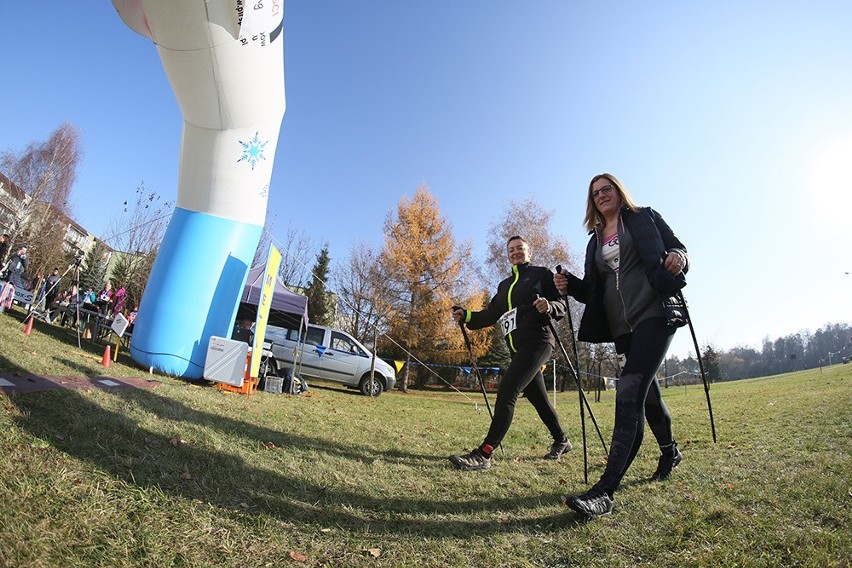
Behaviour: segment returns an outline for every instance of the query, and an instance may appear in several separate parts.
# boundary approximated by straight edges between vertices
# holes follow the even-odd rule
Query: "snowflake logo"
[[[238,161],[238,162],[245,161],[252,165],[252,171],[259,160],[265,160],[264,149],[268,142],[269,141],[261,141],[257,132],[256,132],[253,138],[247,142],[239,141],[242,146],[242,155]]]

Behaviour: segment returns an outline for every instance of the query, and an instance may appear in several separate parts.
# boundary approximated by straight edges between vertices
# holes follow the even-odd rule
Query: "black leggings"
[[[541,367],[548,361],[552,352],[552,346],[546,343],[529,343],[520,347],[513,357],[506,373],[499,385],[493,419],[483,444],[495,448],[500,444],[507,433],[513,419],[515,404],[522,391],[534,407],[555,440],[561,440],[566,437],[553,407],[548,398]]]
[[[638,452],[644,436],[644,422],[646,417],[659,445],[663,446],[674,441],[671,428],[671,417],[663,401],[655,376],[664,358],[676,329],[668,326],[664,318],[652,318],[640,322],[632,333],[616,338],[616,352],[626,354],[626,363],[617,384],[616,395],[615,423],[607,465],[602,477],[594,487],[612,495],[618,488],[624,475]]]

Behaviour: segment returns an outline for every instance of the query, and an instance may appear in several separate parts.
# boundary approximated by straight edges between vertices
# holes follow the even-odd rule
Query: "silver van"
[[[328,327],[308,324],[301,337],[298,329],[268,325],[264,342],[265,351],[269,349],[273,355],[266,360],[269,367],[267,372],[272,375],[279,375],[284,368],[300,377],[321,379],[341,383],[351,388],[356,388],[364,395],[379,396],[382,392],[393,388],[396,381],[395,371],[393,367],[379,358],[375,358],[375,372],[371,390],[370,371],[374,356],[358,341],[346,332]]]

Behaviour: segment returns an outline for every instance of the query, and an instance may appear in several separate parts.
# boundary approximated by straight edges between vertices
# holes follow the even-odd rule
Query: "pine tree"
[[[708,382],[716,382],[721,380],[721,376],[720,359],[718,354],[714,348],[709,344],[702,355],[702,361]]]
[[[329,293],[326,286],[329,271],[330,259],[328,246],[326,243],[317,256],[316,261],[312,270],[312,281],[306,289],[305,294],[308,300],[308,308],[309,320],[320,325],[332,325],[334,317],[334,311]]]
[[[95,241],[95,243],[89,250],[83,262],[83,267],[79,275],[81,292],[83,292],[90,287],[96,292],[100,290],[104,283],[104,279],[107,266],[107,247],[102,241]]]

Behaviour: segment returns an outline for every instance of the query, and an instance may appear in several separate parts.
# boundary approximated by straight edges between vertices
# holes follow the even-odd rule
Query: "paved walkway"
[[[44,377],[25,372],[0,372],[0,392],[7,394],[18,394],[39,391],[62,389],[81,390],[95,388],[106,390],[114,390],[132,388],[149,388],[156,387],[159,383],[158,381],[135,378],[115,378],[103,376],[93,377],[78,377],[66,376]]]

